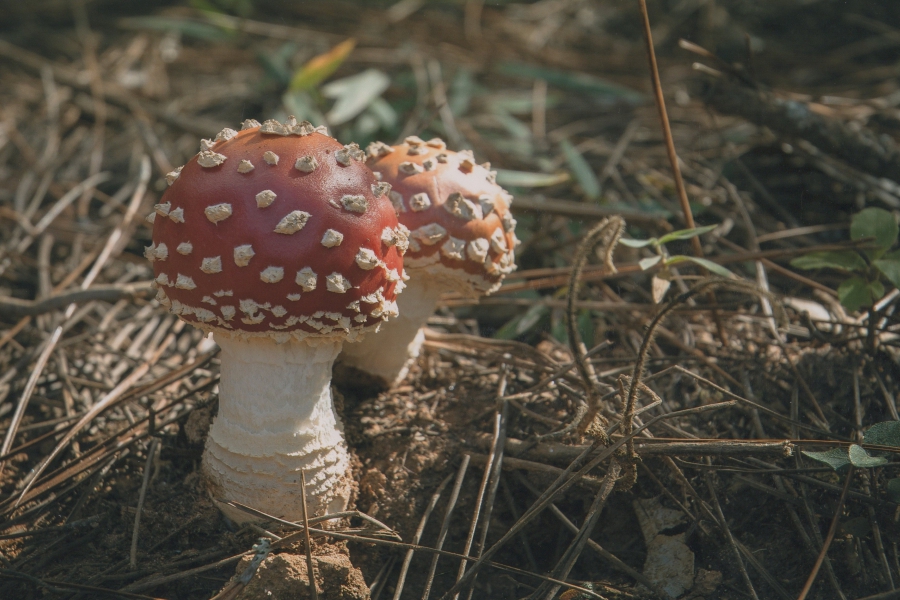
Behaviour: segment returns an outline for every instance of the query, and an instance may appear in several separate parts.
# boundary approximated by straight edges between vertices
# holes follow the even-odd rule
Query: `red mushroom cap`
[[[464,293],[490,293],[498,288],[504,276],[515,269],[514,250],[518,242],[515,236],[515,220],[508,209],[513,197],[495,182],[495,173],[489,170],[489,164],[478,165],[469,151],[451,152],[440,139],[424,141],[412,135],[402,144],[393,147],[376,141],[367,148],[368,164],[380,179],[393,187],[390,195],[400,222],[409,229],[409,250],[404,260],[405,268],[411,272],[427,272],[433,277],[439,278]]]
[[[307,122],[298,124],[291,116],[287,123],[246,121],[241,133],[226,128],[213,141],[203,140],[201,153],[167,177],[171,184],[154,211],[153,243],[144,253],[154,264],[159,301],[185,320],[205,330],[247,336],[270,336],[282,341],[293,338],[339,336],[351,339],[397,313],[395,298],[402,288],[402,257],[406,244],[405,230],[399,225],[387,193],[390,187],[378,181],[363,161],[364,155],[355,144],[344,146]]]

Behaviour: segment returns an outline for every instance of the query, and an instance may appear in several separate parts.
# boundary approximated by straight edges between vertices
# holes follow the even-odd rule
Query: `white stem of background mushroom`
[[[274,516],[293,521],[302,519],[300,483],[301,469],[305,471],[310,516],[342,511],[347,507],[350,493],[349,458],[341,424],[334,411],[330,385],[332,364],[341,348],[341,341],[314,339],[278,343],[268,338],[232,338],[216,334],[216,340],[221,348],[221,373],[218,414],[210,430],[203,461],[214,499],[240,502]],[[248,515],[220,503],[223,512],[237,522],[248,521]]]
[[[428,318],[434,314],[440,295],[448,290],[446,285],[429,281],[426,277],[412,278],[405,290],[396,297],[400,315],[384,323],[378,333],[369,333],[359,342],[349,343],[344,346],[340,359],[343,363],[383,379],[386,384],[393,385],[405,377],[412,361],[418,356],[424,341],[424,333],[422,329]]]

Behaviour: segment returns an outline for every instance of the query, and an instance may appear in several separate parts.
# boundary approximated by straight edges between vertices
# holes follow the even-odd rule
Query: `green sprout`
[[[878,452],[875,456],[871,455],[861,446],[857,444],[852,444],[847,448],[835,448],[825,451],[802,451],[804,455],[827,465],[836,471],[843,472],[851,465],[857,468],[873,468],[887,465],[888,461],[883,452]],[[892,448],[900,448],[900,421],[888,421],[874,424],[865,432],[862,443],[877,446]],[[892,502],[900,502],[900,477],[886,480],[886,489],[888,497]]]
[[[873,244],[861,250],[853,249],[811,253],[794,259],[790,265],[805,270],[827,268],[837,270],[851,275],[838,286],[838,297],[841,304],[850,312],[871,306],[885,295],[884,279],[896,287],[900,287],[900,250],[889,251],[898,239],[898,225],[892,212],[878,208],[867,208],[856,214],[851,221],[851,239],[855,241],[871,239]]]
[[[639,266],[645,271],[660,264],[660,270],[654,275],[652,288],[654,301],[659,303],[665,295],[670,285],[672,276],[670,268],[675,265],[685,262],[692,262],[705,268],[710,272],[726,278],[735,277],[729,270],[709,260],[703,258],[685,255],[670,255],[664,245],[670,242],[687,240],[712,231],[718,225],[710,225],[702,227],[673,231],[658,238],[654,237],[646,240],[628,239],[622,239],[618,242],[625,246],[633,248],[652,248],[657,255],[639,260]]]

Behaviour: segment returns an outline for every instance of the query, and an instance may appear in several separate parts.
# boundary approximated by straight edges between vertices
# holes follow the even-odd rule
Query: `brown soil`
[[[236,596],[236,600],[305,600],[312,597],[309,587],[307,560],[305,555],[282,553],[269,556],[262,562],[253,578]],[[369,589],[360,570],[352,565],[346,549],[333,548],[319,549],[314,558],[317,592],[320,598],[339,600],[370,600]],[[251,558],[246,556],[238,565],[237,572],[240,573],[249,565]]]
[[[148,293],[150,228],[141,218],[163,194],[166,173],[196,153],[199,140],[246,118],[286,116],[290,78],[305,62],[352,35],[358,46],[329,81],[376,68],[391,81],[382,98],[398,121],[369,133],[357,119],[332,130],[343,142],[439,136],[518,178],[521,171],[544,181],[514,184],[519,269],[493,297],[477,301],[448,294],[435,315],[423,354],[403,385],[387,392],[336,371],[337,390],[359,489],[355,508],[387,525],[409,544],[437,490],[441,490],[409,566],[401,599],[422,598],[442,528],[444,552],[463,553],[477,512],[472,554],[500,540],[590,440],[573,433],[547,439],[583,409],[587,395],[572,362],[564,324],[569,269],[584,233],[604,216],[623,213],[631,238],[647,238],[685,227],[650,90],[638,5],[631,0],[542,0],[535,2],[286,2],[275,0],[210,0],[217,16],[176,3],[36,0],[4,7],[0,20],[0,429],[5,435],[21,415],[0,464],[0,598],[162,598],[173,600],[309,597],[304,545],[279,542],[245,587],[236,585],[261,535],[292,536],[291,528],[234,526],[211,505],[198,470],[208,424],[216,410],[217,360],[201,334],[167,314]],[[836,270],[799,271],[790,260],[814,249],[848,248],[847,224],[865,206],[900,212],[900,188],[890,178],[900,124],[895,48],[900,12],[893,2],[650,2],[650,15],[673,134],[696,221],[720,227],[702,237],[704,254],[748,281],[765,281],[775,298],[791,300],[776,337],[757,297],[719,289],[715,313],[703,294],[666,317],[646,357],[645,382],[661,402],[638,416],[642,423],[689,408],[698,411],[656,421],[637,439],[637,483],[618,482],[566,580],[605,598],[653,597],[642,571],[652,549],[677,546],[693,580],[683,599],[798,598],[835,522],[836,533],[807,598],[861,598],[894,590],[900,580],[898,506],[887,485],[898,477],[896,457],[883,467],[836,472],[802,452],[847,447],[875,423],[895,419],[900,380],[893,296],[877,314],[846,313],[834,293],[847,276]],[[614,255],[619,275],[604,273],[600,258],[590,258],[576,316],[604,397],[600,413],[620,440],[624,409],[616,378],[630,374],[655,306],[650,275],[638,265],[651,251],[620,246]],[[612,462],[629,465],[621,453],[604,461],[528,522],[478,575],[471,598],[526,599],[560,564],[575,537],[562,518],[582,527]],[[334,542],[331,536],[313,541],[319,597],[385,600],[394,596],[406,549],[367,541]],[[785,121],[726,102],[736,97],[794,107],[847,146],[835,149],[803,120]],[[636,499],[677,515],[648,542],[636,513]],[[440,598],[457,580],[459,557],[439,557],[429,597]],[[484,480],[499,413],[506,442],[500,476]],[[66,316],[68,303],[95,266],[94,296]],[[704,275],[680,262],[668,299]],[[78,419],[106,401],[109,405],[60,445]],[[308,100],[323,114],[333,106],[318,87]],[[874,163],[846,150],[861,142],[881,157]],[[146,482],[133,567],[131,550],[139,497]],[[364,519],[331,524],[337,532],[360,533]],[[685,52],[677,39],[688,38],[716,56]],[[669,254],[692,254],[689,241],[667,243]],[[42,363],[40,355],[60,325],[58,344]],[[584,600],[590,592],[558,591],[556,598]],[[131,198],[139,200],[136,218],[125,223]],[[638,409],[655,401],[644,392]]]

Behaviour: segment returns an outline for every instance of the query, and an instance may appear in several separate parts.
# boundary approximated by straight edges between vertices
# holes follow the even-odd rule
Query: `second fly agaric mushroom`
[[[355,340],[397,314],[396,295],[403,285],[402,256],[408,241],[388,198],[389,186],[378,181],[364,162],[364,153],[354,144],[344,146],[307,122],[299,123],[291,117],[286,123],[246,121],[240,133],[226,128],[213,140],[203,140],[201,153],[167,177],[171,185],[153,212],[153,243],[144,253],[154,264],[159,301],[184,320],[213,334],[221,349],[221,375],[218,416],[212,426],[203,458],[204,473],[214,500],[237,501],[277,517],[294,521],[301,519],[300,476],[305,471],[310,516],[344,510],[350,496],[349,460],[340,422],[334,413],[330,388],[331,366],[344,340]],[[243,522],[247,515],[220,503],[227,514]]]
[[[457,291],[468,296],[489,294],[497,289],[506,275],[515,269],[514,249],[518,243],[514,231],[516,223],[510,212],[511,195],[498,185],[488,163],[477,165],[470,151],[450,152],[439,138],[426,141],[412,135],[397,147],[375,142],[367,148],[368,164],[382,181],[393,186],[390,195],[400,222],[410,230],[409,249],[403,263],[410,278],[408,288],[398,300],[401,316],[382,328],[381,332],[357,344],[349,345],[343,350],[339,362],[374,376],[385,385],[392,385],[404,377],[411,361],[418,355],[424,336],[421,328],[433,313],[440,295],[448,291]]]

